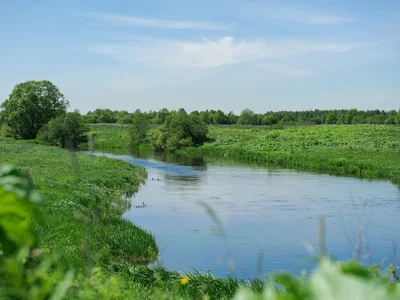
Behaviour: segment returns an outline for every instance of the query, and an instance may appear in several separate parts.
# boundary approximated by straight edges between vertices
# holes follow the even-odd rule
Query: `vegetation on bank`
[[[400,124],[400,111],[392,110],[388,111],[378,110],[370,110],[366,111],[354,109],[327,110],[289,111],[282,111],[274,112],[272,111],[257,113],[249,109],[244,109],[239,115],[232,112],[226,113],[220,110],[192,111],[190,115],[195,116],[208,125],[291,125],[346,124],[385,124],[389,125]],[[141,112],[139,109],[132,113],[125,111],[113,111],[109,109],[97,109],[93,111],[89,111],[85,116],[87,123],[109,123],[130,124],[136,115],[143,115],[149,124],[156,125],[161,125],[169,115],[183,110],[182,108],[176,111],[163,108],[158,111]]]
[[[385,125],[368,125],[346,126],[327,125],[323,126],[287,126],[283,127],[263,126],[241,128],[231,127],[209,126],[208,141],[201,147],[187,147],[174,151],[180,154],[196,155],[227,160],[246,161],[261,164],[267,166],[291,168],[340,175],[373,178],[389,179],[396,183],[400,182],[400,127]],[[95,141],[95,148],[112,148],[116,144],[126,149],[129,142],[129,134],[126,128],[115,124],[93,124],[90,129],[99,137]],[[148,133],[148,141],[153,136],[155,131],[151,129]]]
[[[0,299],[7,299],[162,299],[258,299],[263,300],[296,299],[300,300],[335,299],[398,299],[400,295],[399,279],[396,273],[397,268],[392,266],[385,272],[380,272],[380,266],[365,267],[354,261],[347,263],[333,262],[321,255],[318,266],[310,276],[303,274],[299,277],[284,273],[273,275],[270,281],[255,279],[247,282],[231,278],[216,278],[210,273],[204,274],[194,273],[184,275],[166,270],[162,267],[150,268],[144,266],[131,269],[126,272],[119,270],[110,272],[107,268],[88,266],[87,272],[75,272],[71,269],[63,270],[58,267],[60,263],[69,253],[63,253],[57,257],[46,254],[42,244],[37,241],[37,236],[32,224],[42,224],[47,216],[40,205],[40,197],[32,188],[32,183],[26,171],[24,176],[21,171],[7,165],[0,168],[0,260]]]
[[[8,163],[17,166],[28,174],[32,183],[42,196],[43,200],[40,206],[44,218],[40,224],[35,224],[39,244],[45,253],[62,253],[64,258],[56,262],[58,267],[66,269],[84,270],[88,265],[99,266],[116,269],[126,267],[127,263],[141,263],[155,260],[158,252],[154,237],[150,234],[121,218],[122,213],[129,207],[129,201],[121,196],[134,194],[147,175],[143,168],[128,164],[120,161],[74,153],[66,150],[23,142],[8,140],[0,140],[0,163]]]
[[[388,179],[400,183],[400,127],[380,125],[360,125],[358,126],[294,126],[281,129],[273,129],[262,127],[247,129],[237,129],[212,127],[210,131],[210,136],[213,141],[197,148],[189,148],[181,149],[178,153],[189,154],[206,155],[244,160],[281,167],[293,168],[301,170],[308,170],[334,174],[360,177]]]

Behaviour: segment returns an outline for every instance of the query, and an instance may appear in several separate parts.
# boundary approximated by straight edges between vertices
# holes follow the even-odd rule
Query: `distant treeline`
[[[388,111],[378,110],[370,110],[364,111],[355,109],[345,110],[323,110],[301,111],[288,111],[268,112],[261,114],[256,113],[249,109],[245,109],[238,116],[231,111],[227,114],[220,110],[192,111],[190,115],[198,115],[201,120],[210,125],[273,125],[277,124],[288,125],[345,124],[400,124],[400,112],[393,110]],[[93,111],[89,111],[85,116],[87,123],[111,123],[130,124],[135,114],[144,114],[150,123],[155,125],[164,123],[165,118],[173,112],[164,108],[157,111],[141,112],[140,110],[130,113],[126,111],[113,111],[109,109],[97,109]],[[182,108],[178,111],[185,111]]]

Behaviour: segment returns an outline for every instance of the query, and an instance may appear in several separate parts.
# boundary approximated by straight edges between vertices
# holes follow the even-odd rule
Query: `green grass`
[[[231,128],[211,127],[210,136],[213,141],[197,148],[188,148],[180,150],[181,154],[201,155],[247,161],[267,165],[313,171],[339,175],[387,179],[400,183],[400,127],[380,125],[359,125],[357,126],[294,126],[281,129],[273,129],[266,127],[256,127],[243,129]]]
[[[114,269],[123,267],[128,263],[140,263],[152,261],[157,257],[158,250],[154,238],[151,234],[121,218],[122,213],[126,210],[129,204],[128,200],[122,198],[123,195],[131,195],[137,191],[140,183],[143,183],[147,175],[144,169],[121,161],[87,155],[72,153],[62,149],[9,140],[0,140],[0,164],[10,163],[29,172],[32,182],[44,199],[41,209],[43,217],[41,223],[36,226],[39,238],[40,246],[46,253],[61,253],[64,259],[59,261],[59,267],[67,269],[83,270],[90,266],[101,266]]]
[[[211,126],[209,136],[213,141],[197,148],[188,148],[179,150],[180,154],[205,156],[214,159],[240,161],[275,167],[281,167],[339,175],[372,178],[389,179],[396,183],[400,183],[400,127],[385,125],[320,125],[318,126],[287,126],[283,127],[253,126]],[[126,126],[115,124],[93,124],[90,129],[95,135],[94,149],[126,148],[128,143],[128,132]]]
[[[128,125],[118,124],[90,124],[90,132],[94,137],[94,149],[111,149],[113,148],[118,149],[128,148]],[[86,148],[89,146],[85,143],[80,145],[80,148]]]
[[[72,153],[62,149],[0,138],[0,164],[12,163],[25,171],[44,200],[40,206],[42,220],[34,226],[39,238],[39,246],[44,254],[39,259],[43,263],[36,268],[34,264],[26,264],[19,259],[10,260],[17,265],[5,265],[0,251],[0,297],[2,300],[2,277],[25,270],[21,276],[27,278],[27,289],[36,293],[38,287],[46,289],[48,284],[53,284],[51,278],[58,274],[65,275],[67,270],[73,269],[78,271],[68,285],[67,299],[231,299],[241,288],[241,299],[322,299],[333,292],[337,299],[348,299],[363,295],[367,289],[373,299],[398,299],[400,295],[400,285],[396,283],[395,268],[382,275],[377,267],[366,267],[353,263],[345,264],[323,261],[310,277],[297,277],[286,274],[275,275],[270,278],[281,288],[269,285],[267,281],[258,279],[246,281],[229,278],[216,278],[211,273],[201,274],[196,272],[183,274],[158,267],[151,268],[139,264],[155,259],[157,252],[157,247],[153,236],[120,217],[129,204],[121,196],[134,194],[146,176],[144,169],[121,161],[107,158]],[[207,154],[218,157],[227,157],[255,162],[332,172],[338,172],[339,163],[333,168],[327,168],[338,157],[345,174],[360,176],[372,175],[396,180],[399,166],[399,128],[382,126],[321,126],[317,127],[291,127],[281,130],[262,128],[243,129],[227,128],[211,128],[211,135],[215,141],[196,149],[184,149],[185,153]],[[49,267],[42,268],[52,253],[59,253],[58,258],[55,262],[56,271]],[[362,167],[363,172],[349,172],[350,168],[346,163]],[[186,284],[180,283],[183,275],[189,280]],[[266,297],[262,297],[259,293],[267,287]],[[18,285],[13,278],[7,278],[9,283]],[[376,173],[374,162],[383,174]],[[7,266],[13,272],[2,273]],[[63,287],[63,280],[54,280],[58,284]],[[303,160],[303,164],[292,164]],[[124,128],[115,126],[116,131]],[[373,170],[369,174],[365,170]]]

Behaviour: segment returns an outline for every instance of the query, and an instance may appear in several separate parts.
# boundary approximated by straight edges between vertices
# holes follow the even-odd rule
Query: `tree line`
[[[388,111],[380,110],[359,110],[355,109],[327,110],[289,111],[279,111],[277,112],[269,111],[265,113],[256,113],[249,109],[244,109],[239,115],[232,112],[226,113],[220,110],[192,111],[189,115],[195,116],[208,125],[274,125],[278,124],[285,125],[294,125],[345,124],[387,124],[391,125],[400,124],[400,111],[392,110]],[[153,111],[143,112],[139,109],[132,113],[125,110],[122,111],[106,109],[97,109],[93,111],[89,111],[84,117],[87,123],[110,123],[131,124],[133,119],[136,115],[140,115],[146,119],[150,124],[157,125],[163,124],[168,116],[177,112],[185,112],[183,108],[176,111],[163,108],[158,111]]]
[[[82,116],[78,111],[67,112],[69,103],[57,87],[49,81],[29,81],[16,85],[9,97],[0,106],[0,136],[11,137],[21,139],[34,139],[47,144],[68,147],[75,147],[81,142],[86,141],[89,130],[88,123],[113,123],[130,124],[133,129],[131,144],[136,145],[146,143],[150,143],[155,150],[176,149],[189,146],[198,146],[205,142],[207,133],[207,125],[290,125],[313,124],[400,124],[400,112],[394,111],[372,110],[364,111],[355,109],[345,110],[280,111],[275,113],[271,111],[261,114],[256,113],[249,109],[245,109],[238,115],[232,112],[226,113],[220,110],[193,111],[188,113],[182,108],[176,111],[163,108],[158,111],[141,112],[139,109],[132,113],[125,111],[113,111],[109,109],[97,109]],[[160,125],[156,131],[149,131],[150,125]]]

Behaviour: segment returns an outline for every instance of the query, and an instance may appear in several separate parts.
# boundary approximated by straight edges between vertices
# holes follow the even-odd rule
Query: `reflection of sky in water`
[[[392,258],[392,242],[399,243],[398,227],[400,229],[400,193],[397,188],[388,182],[356,179],[281,170],[270,170],[237,166],[221,166],[217,164],[208,164],[201,172],[196,168],[124,156],[111,156],[147,167],[149,175],[147,182],[132,200],[133,206],[124,216],[131,221],[154,234],[161,249],[162,263],[168,268],[180,270],[188,270],[193,267],[200,271],[211,269],[218,277],[230,274],[227,259],[232,257],[237,277],[256,277],[257,261],[260,252],[264,254],[263,265],[263,273],[284,269],[298,272],[304,268],[309,269],[312,265],[303,265],[303,260],[310,257],[304,244],[308,244],[317,249],[318,243],[318,215],[323,214],[326,218],[326,244],[329,254],[338,259],[349,259],[352,255],[357,236],[359,217],[364,214],[364,228],[371,257],[365,261],[380,263],[386,256],[388,263]],[[198,202],[205,202],[213,208],[223,223],[226,239],[212,234],[215,224]],[[136,209],[135,204],[144,201],[148,206],[143,209]]]

